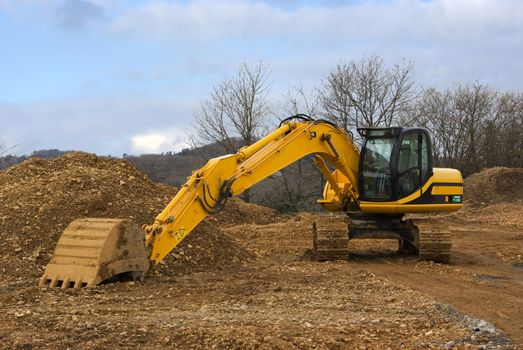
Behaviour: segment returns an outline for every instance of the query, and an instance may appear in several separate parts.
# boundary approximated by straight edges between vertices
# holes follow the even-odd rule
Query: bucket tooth
[[[56,287],[56,286],[58,282],[58,276],[54,276],[56,277],[53,277],[52,281],[51,279],[50,287]]]
[[[69,276],[65,278],[62,282],[61,288],[64,289],[68,288],[70,280],[70,277]]]
[[[48,280],[45,274],[40,278],[39,283],[39,287],[44,287],[48,281]]]
[[[49,287],[59,286],[64,289],[72,286],[78,288],[95,286],[104,281],[117,276],[127,275],[132,276],[145,273],[150,266],[145,247],[145,233],[130,221],[122,219],[99,219],[87,218],[74,220],[64,231],[58,241],[52,258],[47,266],[41,279],[39,285],[44,286],[50,282]]]

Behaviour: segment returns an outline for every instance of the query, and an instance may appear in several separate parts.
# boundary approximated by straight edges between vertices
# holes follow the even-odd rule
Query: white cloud
[[[225,1],[176,1],[158,0],[139,3],[125,0],[89,0],[103,10],[104,21],[96,21],[84,29],[91,39],[86,41],[85,52],[78,48],[54,50],[58,58],[67,52],[77,50],[81,60],[71,59],[72,68],[64,66],[63,74],[82,77],[78,84],[83,90],[60,95],[67,96],[57,100],[26,101],[18,104],[0,102],[0,141],[9,145],[22,144],[16,151],[22,153],[44,148],[79,149],[104,154],[141,153],[177,150],[184,147],[183,130],[191,121],[193,113],[215,83],[233,73],[234,67],[244,61],[252,63],[264,59],[272,68],[272,100],[277,100],[289,86],[303,85],[306,89],[317,86],[332,67],[341,60],[359,59],[374,54],[382,56],[387,64],[393,64],[405,59],[414,63],[416,81],[424,86],[447,87],[458,81],[467,82],[479,80],[499,89],[522,89],[523,66],[520,62],[523,55],[523,0],[409,0],[341,1],[331,6],[318,1],[316,5],[305,5],[295,2],[290,6],[282,6],[277,2],[231,0]],[[57,26],[56,10],[63,1],[45,0],[0,0],[0,10],[9,11],[8,15],[34,22],[48,24],[53,35],[62,28]],[[132,60],[126,45],[148,53],[156,60]],[[91,54],[106,58],[102,69],[86,58]],[[67,38],[83,43],[84,37],[76,31]],[[97,95],[107,93],[106,97],[81,97],[82,92]],[[95,44],[102,43],[114,47],[114,52],[100,52],[107,46]],[[47,86],[35,80],[34,86],[41,89]],[[92,76],[82,76],[83,71],[93,71]],[[53,40],[61,41],[65,36],[56,35]],[[151,96],[160,91],[164,96]]]
[[[115,18],[112,23],[111,29],[117,33],[128,33],[149,36],[162,39],[169,38],[185,41],[189,41],[197,39],[206,41],[223,37],[242,37],[251,35],[261,30],[272,31],[271,27],[261,21],[270,19],[273,24],[275,17],[282,17],[280,23],[289,19],[288,15],[269,5],[261,2],[231,1],[206,1],[180,2],[154,1],[128,11]]]
[[[118,36],[140,38],[167,48],[176,48],[177,52],[189,52],[183,56],[197,56],[202,66],[217,66],[226,71],[244,61],[267,60],[274,68],[274,80],[289,85],[310,85],[310,81],[317,83],[331,67],[341,60],[357,59],[374,54],[381,56],[391,65],[404,59],[414,62],[416,78],[423,85],[450,86],[457,81],[482,81],[501,88],[516,88],[521,86],[519,79],[513,78],[523,73],[519,57],[523,56],[523,0],[426,0],[355,1],[328,6],[319,2],[314,5],[296,5],[287,7],[268,2],[235,0],[223,1],[200,0],[194,1],[174,1],[158,0],[127,9],[111,19],[108,25],[109,31]]]
[[[414,63],[417,77],[422,85],[448,86],[459,80],[469,81],[480,80],[506,89],[522,86],[517,76],[523,74],[519,59],[523,54],[523,0],[378,0],[307,4],[300,3],[235,0],[216,1],[212,0],[181,1],[157,0],[131,3],[124,0],[89,0],[105,13],[107,21],[98,23],[97,33],[121,43],[129,40],[163,50],[172,60],[185,62],[197,81],[206,71],[231,73],[234,67],[244,61],[256,62],[261,59],[273,64],[276,82],[286,81],[285,85],[308,85],[319,80],[337,61],[355,59],[374,54],[381,56],[390,64],[405,59]],[[51,7],[49,0],[19,0],[23,4],[41,4],[37,8]],[[175,76],[172,68],[155,73],[156,77]]]
[[[516,0],[470,0],[466,1],[444,0],[423,1],[417,0],[403,0],[358,2],[334,6],[304,5],[286,9],[260,1],[243,1],[239,0],[219,1],[203,0],[186,2],[162,0],[150,2],[122,13],[113,19],[111,28],[114,32],[151,37],[156,39],[189,41],[198,40],[205,42],[223,38],[243,38],[264,37],[290,38],[305,41],[321,38],[328,41],[344,39],[377,38],[392,38],[401,34],[400,40],[426,38],[454,39],[458,36],[477,37],[490,31],[517,28],[521,31],[523,24],[523,2]]]
[[[132,146],[134,152],[143,153],[152,153],[159,152],[163,148],[164,148],[167,142],[167,136],[162,134],[152,133],[154,134],[139,135],[132,137]]]
[[[186,141],[186,136],[184,130],[177,128],[171,128],[167,130],[159,132],[152,132],[136,135],[132,137],[132,151],[137,154],[152,153],[158,153],[170,151],[176,152],[189,147],[188,143]]]
[[[182,149],[184,144],[184,128],[188,127],[188,118],[191,114],[193,105],[198,102],[187,96],[181,96],[179,100],[169,96],[138,96],[91,98],[71,98],[59,100],[45,100],[28,103],[0,103],[0,125],[6,126],[1,130],[0,141],[7,146],[19,145],[14,151],[19,154],[29,153],[34,150],[56,148],[64,150],[82,150],[105,155],[120,155],[134,151],[141,152],[153,151],[155,147],[160,151],[176,151]],[[145,136],[137,139],[138,143],[133,142],[135,136]]]

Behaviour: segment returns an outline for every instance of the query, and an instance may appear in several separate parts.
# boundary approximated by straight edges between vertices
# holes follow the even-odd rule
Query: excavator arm
[[[359,151],[348,134],[329,122],[306,120],[285,122],[280,127],[251,146],[242,148],[235,154],[227,155],[209,160],[207,164],[192,174],[167,206],[156,218],[153,224],[144,226],[144,230],[147,234],[146,243],[150,261],[153,265],[158,263],[188,235],[206,216],[223,208],[228,197],[237,196],[252,186],[305,156],[314,155],[316,164],[325,176],[336,196],[336,203],[342,203],[346,207],[354,210],[358,208],[358,188],[357,184],[358,174]],[[331,173],[328,163],[347,179],[341,188]]]
[[[316,163],[329,182],[328,195],[321,204],[329,208],[359,209],[357,183],[359,151],[348,134],[326,121],[317,121],[301,116],[294,116],[302,121],[285,120],[280,127],[251,146],[242,148],[235,154],[227,155],[209,160],[207,164],[192,174],[164,210],[159,214],[151,225],[145,225],[145,246],[143,231],[127,219],[76,218],[64,231],[57,243],[54,254],[40,281],[40,285],[63,288],[93,286],[105,281],[120,278],[140,278],[152,265],[156,265],[190,233],[206,216],[222,209],[230,196],[235,196],[292,163],[308,155],[314,155]],[[330,168],[336,169],[331,174]]]

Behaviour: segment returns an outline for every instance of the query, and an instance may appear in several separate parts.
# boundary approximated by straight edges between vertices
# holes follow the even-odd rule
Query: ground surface
[[[336,216],[305,214],[283,216],[269,209],[233,200],[225,211],[208,219],[196,230],[142,283],[117,283],[79,290],[65,290],[36,287],[38,279],[51,256],[57,238],[72,218],[90,216],[132,218],[141,224],[151,222],[157,212],[166,205],[175,190],[151,182],[125,162],[78,153],[51,161],[31,160],[0,174],[0,256],[3,260],[0,275],[0,348],[23,349],[193,348],[198,349],[407,349],[433,348],[514,349],[523,347],[523,207],[517,193],[511,197],[504,178],[515,179],[502,168],[488,171],[488,176],[478,176],[468,183],[471,198],[480,198],[456,214],[432,217],[432,226],[451,226],[454,245],[451,264],[443,266],[396,254],[397,243],[392,241],[352,241],[349,261],[319,263],[309,260],[312,221],[339,220]],[[499,193],[492,201],[489,193]]]
[[[396,243],[389,241],[361,241],[353,244],[350,261],[320,263],[309,261],[306,252],[310,245],[309,227],[313,220],[333,220],[333,217],[304,214],[294,217],[283,217],[275,224],[231,224],[221,229],[257,256],[249,260],[199,272],[177,276],[161,273],[150,275],[144,283],[119,283],[81,291],[35,288],[36,279],[32,278],[16,282],[1,281],[1,311],[5,316],[0,326],[0,339],[6,348],[97,348],[146,346],[153,349],[168,346],[186,348],[262,348],[269,349],[316,348],[320,349],[431,348],[515,348],[522,337],[523,293],[523,273],[515,250],[521,251],[521,232],[518,227],[511,230],[489,225],[453,225],[455,248],[451,265],[421,263],[410,257],[401,257],[394,253]],[[485,241],[503,230],[503,239],[496,240],[497,248]],[[488,323],[493,323],[508,333],[512,341]]]

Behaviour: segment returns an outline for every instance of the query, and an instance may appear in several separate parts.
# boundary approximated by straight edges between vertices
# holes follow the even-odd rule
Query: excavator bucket
[[[86,218],[74,220],[65,230],[58,241],[52,258],[40,280],[39,286],[45,286],[67,288],[78,288],[95,286],[106,280],[116,280],[120,277],[138,279],[149,269],[149,263],[145,246],[145,233],[129,220],[118,219]]]

